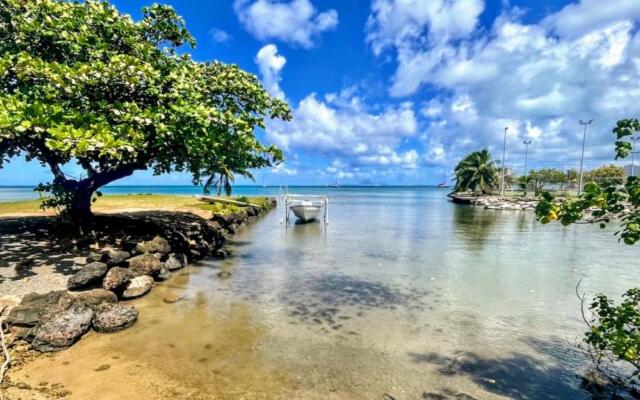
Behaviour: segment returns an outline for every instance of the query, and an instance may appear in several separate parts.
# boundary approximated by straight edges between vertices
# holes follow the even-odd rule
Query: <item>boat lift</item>
[[[322,210],[323,216],[323,221],[326,226],[329,222],[329,198],[325,195],[303,195],[289,194],[286,188],[285,191],[281,191],[279,202],[282,217],[281,222],[288,226],[291,212],[299,219],[303,222],[308,222],[317,218]]]

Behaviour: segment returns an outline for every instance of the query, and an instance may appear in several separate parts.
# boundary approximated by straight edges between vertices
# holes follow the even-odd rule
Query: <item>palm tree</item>
[[[455,191],[475,191],[479,189],[483,194],[490,187],[494,186],[498,179],[498,173],[497,162],[492,159],[491,153],[486,149],[468,154],[456,167],[455,172],[456,182]]]

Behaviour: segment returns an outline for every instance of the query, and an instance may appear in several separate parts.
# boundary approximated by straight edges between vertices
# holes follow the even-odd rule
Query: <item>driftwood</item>
[[[248,207],[250,206],[259,208],[260,206],[256,204],[227,199],[219,197],[209,196],[195,196],[198,200],[209,203],[216,203],[231,204],[240,206],[244,207]]]

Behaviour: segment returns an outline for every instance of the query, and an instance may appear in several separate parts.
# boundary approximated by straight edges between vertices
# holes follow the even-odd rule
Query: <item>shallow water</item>
[[[91,334],[71,349],[34,363],[17,375],[33,381],[60,382],[78,398],[180,398],[251,399],[258,398],[361,399],[490,398],[560,399],[589,397],[580,387],[579,373],[588,365],[574,346],[584,329],[575,292],[576,283],[583,278],[582,288],[591,295],[600,290],[616,297],[640,278],[637,249],[617,243],[610,232],[590,226],[539,225],[531,213],[486,210],[447,203],[444,191],[426,188],[350,188],[331,192],[329,226],[316,223],[283,227],[275,211],[253,225],[242,229],[228,245],[232,256],[225,260],[209,260],[181,272],[136,303],[141,312],[140,322],[125,332],[108,335]],[[161,301],[166,296],[180,296],[181,300],[171,304]],[[102,364],[110,365],[106,370],[94,371]]]

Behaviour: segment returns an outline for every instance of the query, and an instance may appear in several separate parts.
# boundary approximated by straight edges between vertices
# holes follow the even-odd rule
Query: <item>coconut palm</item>
[[[475,191],[479,189],[483,194],[489,188],[496,185],[498,178],[498,171],[497,162],[492,159],[491,153],[486,149],[468,154],[456,167],[455,172],[456,182],[455,191]]]

